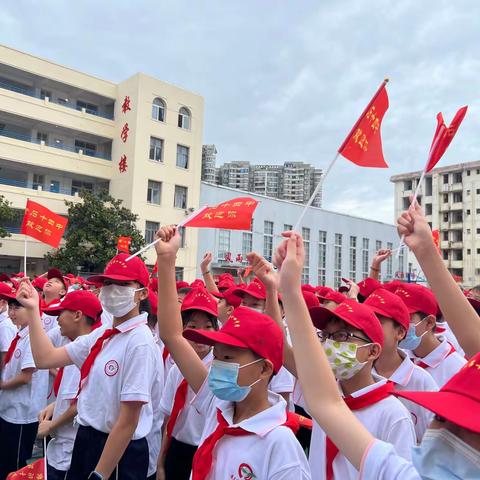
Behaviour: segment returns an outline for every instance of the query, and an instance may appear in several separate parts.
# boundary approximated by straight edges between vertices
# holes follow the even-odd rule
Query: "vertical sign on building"
[[[132,110],[131,105],[131,98],[127,95],[124,99],[121,109],[122,113],[125,117],[125,120],[128,120],[128,112]],[[129,126],[128,121],[125,121],[120,134],[120,138],[125,145],[127,143],[130,130]],[[124,173],[128,170],[127,155],[124,153],[120,156],[118,168],[120,173]]]

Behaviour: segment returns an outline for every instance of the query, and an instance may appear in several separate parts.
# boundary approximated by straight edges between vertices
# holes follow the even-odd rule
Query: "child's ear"
[[[395,327],[396,337],[397,341],[399,342],[405,338],[407,332],[405,328],[404,327],[399,325],[396,329]]]
[[[381,345],[377,343],[372,343],[374,344],[370,345],[370,353],[369,351],[368,361],[375,360],[381,355],[382,349]]]
[[[274,374],[273,369],[273,365],[271,361],[267,359],[265,359],[263,363],[262,371],[261,374],[263,378],[267,378],[270,379],[270,377]]]
[[[426,327],[429,331],[433,331],[436,325],[436,318],[434,315],[430,315],[425,319]]]

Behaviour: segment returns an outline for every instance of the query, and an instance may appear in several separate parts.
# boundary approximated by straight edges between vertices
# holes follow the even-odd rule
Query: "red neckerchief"
[[[450,347],[450,349],[447,354],[442,360],[442,361],[457,350],[455,348],[450,342],[447,342]],[[422,361],[417,361],[416,364],[417,365],[425,369],[431,367]]]
[[[167,449],[170,442],[175,424],[180,413],[183,409],[185,405],[188,390],[188,386],[187,382],[184,378],[179,385],[176,391],[173,405],[170,417],[167,424],[166,434],[167,436]]]
[[[16,348],[18,342],[20,338],[20,334],[17,334],[12,341],[8,349],[4,358],[4,365],[6,365],[11,359]]]
[[[394,390],[394,386],[392,382],[388,381],[383,385],[377,388],[357,397],[347,396],[343,398],[348,407],[353,411],[363,409],[369,406],[373,405],[386,398],[389,397],[390,393]],[[327,480],[331,480],[334,478],[333,471],[333,462],[339,451],[335,444],[327,436],[326,447],[326,468]]]

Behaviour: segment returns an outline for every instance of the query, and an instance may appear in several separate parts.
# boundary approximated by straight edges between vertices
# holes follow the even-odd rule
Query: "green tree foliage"
[[[133,253],[142,247],[145,243],[143,236],[137,228],[135,223],[138,217],[128,209],[122,206],[122,201],[114,199],[106,192],[95,194],[84,191],[80,195],[83,202],[65,202],[68,207],[68,215],[69,221],[65,235],[66,244],[57,250],[49,253],[45,256],[51,266],[59,268],[63,271],[77,273],[77,266],[81,266],[83,272],[102,272],[106,264],[116,253],[117,240],[119,236],[132,236],[132,242],[130,248]]]
[[[9,237],[10,233],[6,230],[5,226],[9,224],[16,219],[17,215],[13,208],[11,207],[11,203],[2,195],[0,195],[0,238]]]

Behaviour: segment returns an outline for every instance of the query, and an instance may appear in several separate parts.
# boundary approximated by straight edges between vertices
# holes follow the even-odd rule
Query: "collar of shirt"
[[[268,393],[268,400],[271,406],[265,410],[249,418],[242,421],[238,424],[234,424],[233,421],[234,407],[233,402],[219,401],[217,405],[220,409],[225,419],[231,427],[239,427],[262,437],[266,436],[271,431],[275,428],[285,423],[287,418],[286,411],[287,405],[285,400],[279,395],[270,391]]]
[[[447,357],[451,350],[451,346],[446,339],[441,339],[442,341],[440,345],[427,355],[423,358],[415,358],[415,360],[419,360],[427,365],[432,368],[436,368]]]
[[[29,335],[29,326],[22,328],[18,333],[20,339],[22,339]]]
[[[147,318],[148,314],[144,312],[139,315],[132,318],[126,321],[121,323],[114,328],[116,328],[122,333],[124,333],[144,324],[147,324]]]
[[[408,356],[402,350],[398,350],[399,355],[403,358],[403,360],[399,367],[396,369],[389,379],[391,381],[397,384],[402,386],[406,386],[410,380],[415,368],[414,364]]]
[[[386,384],[387,381],[388,380],[378,375],[374,375],[374,379],[377,380],[376,383],[373,384],[356,391],[349,395],[352,397],[356,398],[361,396],[382,386]],[[344,394],[341,388],[340,384],[339,383],[339,387],[342,394],[344,397]]]

